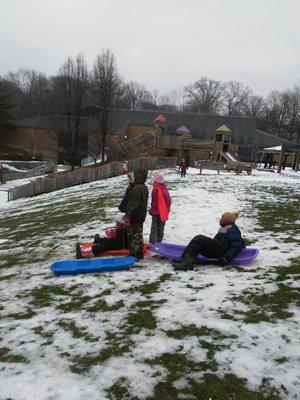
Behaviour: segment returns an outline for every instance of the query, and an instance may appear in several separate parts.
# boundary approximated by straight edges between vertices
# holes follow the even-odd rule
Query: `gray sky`
[[[157,88],[162,93],[172,89],[176,89],[193,82],[202,76],[224,81],[237,80],[252,88],[256,94],[266,95],[273,89],[282,90],[300,82],[300,0],[118,0],[0,0],[1,10],[0,39],[0,74],[23,67],[36,69],[50,75],[55,73],[67,56],[82,52],[91,67],[97,53],[106,47],[110,48],[116,57],[120,72],[126,80],[134,80],[146,85],[148,89]]]

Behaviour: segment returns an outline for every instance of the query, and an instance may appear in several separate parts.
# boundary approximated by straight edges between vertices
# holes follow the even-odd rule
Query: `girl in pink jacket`
[[[164,234],[164,230],[165,224],[168,219],[171,205],[171,198],[167,187],[164,183],[164,177],[163,172],[158,172],[153,175],[153,186],[151,202],[150,215],[152,216],[152,220],[150,236],[149,241],[151,243],[162,242]]]

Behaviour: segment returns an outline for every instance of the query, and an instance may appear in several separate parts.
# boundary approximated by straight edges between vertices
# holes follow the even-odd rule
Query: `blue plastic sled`
[[[126,257],[99,258],[86,259],[72,260],[60,260],[53,262],[50,268],[55,275],[69,275],[81,273],[100,272],[122,270],[129,269],[137,260],[135,257],[130,256]]]

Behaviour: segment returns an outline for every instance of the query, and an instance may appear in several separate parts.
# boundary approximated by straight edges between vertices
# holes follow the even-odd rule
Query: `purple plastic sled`
[[[156,253],[160,254],[161,256],[170,260],[180,257],[184,250],[186,246],[182,245],[173,244],[167,243],[157,243],[150,245],[149,250]],[[236,256],[230,263],[233,264],[239,264],[244,265],[249,263],[258,256],[260,250],[248,247],[241,250]],[[213,258],[206,258],[201,255],[198,256],[198,261],[202,263],[215,263],[218,261]]]

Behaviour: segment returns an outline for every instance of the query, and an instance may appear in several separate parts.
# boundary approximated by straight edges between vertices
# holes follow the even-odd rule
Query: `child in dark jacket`
[[[91,247],[82,247],[79,242],[76,245],[76,258],[90,258],[101,255],[104,251],[112,250],[129,249],[127,231],[126,226],[124,220],[124,216],[118,213],[116,217],[116,224],[114,228],[111,228],[112,232],[109,237],[100,237],[99,233],[94,236],[94,242]]]
[[[126,211],[126,207],[128,199],[129,192],[130,192],[134,185],[134,174],[132,171],[127,174],[127,175],[129,182],[128,186],[127,187],[123,198],[119,206],[118,207],[119,211],[120,211],[123,213],[127,212]]]
[[[217,258],[220,265],[225,265],[233,259],[245,245],[244,241],[241,235],[240,231],[235,222],[238,217],[238,212],[227,212],[223,213],[219,222],[221,227],[213,239],[203,235],[196,236],[192,239],[179,259],[174,259],[172,263],[173,267],[177,270],[189,270],[194,268],[194,264],[199,254],[200,254],[207,258]]]
[[[130,254],[134,256],[138,259],[143,259],[143,224],[146,218],[148,197],[148,189],[145,184],[148,172],[146,169],[140,168],[129,174],[132,174],[133,187],[128,192],[124,206],[125,214],[125,222],[127,229],[127,235]]]
[[[158,172],[153,175],[153,186],[151,202],[150,215],[152,216],[152,220],[150,236],[149,241],[151,243],[162,242],[164,234],[164,230],[165,224],[168,219],[171,205],[171,198],[169,193],[168,188],[164,183],[164,176],[162,172]]]

